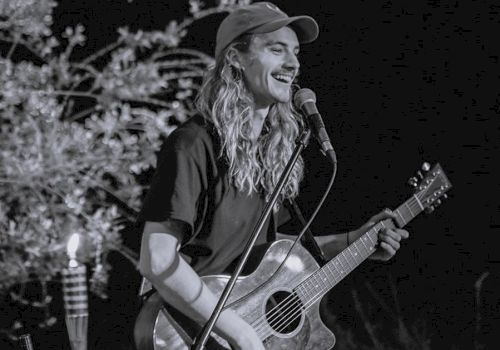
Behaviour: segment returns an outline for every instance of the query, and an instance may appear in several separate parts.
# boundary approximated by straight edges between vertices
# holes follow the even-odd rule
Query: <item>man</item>
[[[140,271],[154,286],[163,299],[182,313],[202,324],[208,319],[217,302],[217,298],[203,283],[199,276],[224,272],[241,253],[243,246],[292,152],[303,123],[291,106],[291,86],[299,71],[299,44],[314,41],[318,34],[318,24],[309,16],[289,17],[271,3],[259,2],[233,12],[222,22],[217,33],[215,54],[217,63],[208,73],[198,96],[197,105],[200,113],[175,131],[168,139],[160,155],[157,170],[141,214],[141,219],[145,221],[141,250]],[[236,349],[265,349],[254,329],[230,309],[225,309],[217,321],[215,330]],[[391,212],[385,211],[373,217],[358,230],[346,234],[318,237],[317,241],[328,257],[333,257],[379,220],[395,217]],[[373,257],[387,261],[399,248],[401,239],[409,237],[407,231],[389,228],[379,234],[379,248]],[[304,162],[300,159],[293,170],[280,198],[281,203],[297,196]],[[272,228],[266,227],[260,234],[258,244],[275,238]]]

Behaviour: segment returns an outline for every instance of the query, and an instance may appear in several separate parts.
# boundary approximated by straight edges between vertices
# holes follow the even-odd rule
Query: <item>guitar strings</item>
[[[299,298],[299,303],[292,303],[295,301],[294,297],[298,297],[295,291],[262,316],[256,320],[252,324],[255,328],[257,333],[265,340],[272,334],[276,327],[278,333],[285,329],[293,322],[306,310],[318,301],[323,295],[323,291],[321,291],[308,300],[303,306]],[[417,193],[416,198],[412,197],[404,204],[407,204],[411,213],[413,213],[412,208],[417,210],[417,212],[422,209],[419,196]],[[310,281],[314,277],[314,273],[303,282],[296,287],[301,287]],[[263,334],[259,334],[266,331],[266,320],[268,320],[270,331]],[[283,315],[283,306],[288,304],[285,315]],[[395,212],[402,218],[398,208]],[[361,262],[360,260],[352,269],[356,268]],[[349,261],[346,258],[346,260],[349,265]],[[334,285],[340,281],[339,279]],[[276,318],[278,318],[278,322],[276,322]],[[270,317],[266,317],[267,314]],[[272,320],[269,318],[275,318]]]

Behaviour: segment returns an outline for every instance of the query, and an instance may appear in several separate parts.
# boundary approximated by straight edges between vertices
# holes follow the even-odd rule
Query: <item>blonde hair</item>
[[[196,101],[197,108],[203,116],[214,124],[221,142],[220,156],[225,158],[228,165],[229,177],[238,190],[245,191],[249,194],[253,192],[262,192],[268,199],[293,151],[296,139],[303,126],[301,118],[293,108],[291,99],[286,103],[275,103],[270,109],[257,142],[253,142],[251,136],[252,129],[253,99],[242,78],[242,72],[230,63],[228,52],[233,48],[242,52],[247,52],[252,36],[244,35],[236,40],[220,53],[216,61],[215,66],[208,71],[205,77]],[[299,190],[299,184],[303,174],[303,159],[299,157],[280,196],[280,202],[284,199],[297,197]]]

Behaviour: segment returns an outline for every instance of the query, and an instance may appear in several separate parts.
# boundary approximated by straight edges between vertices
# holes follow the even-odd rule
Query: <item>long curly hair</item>
[[[244,83],[242,71],[231,64],[228,53],[232,48],[247,53],[253,35],[244,35],[232,42],[217,58],[215,66],[207,72],[196,100],[197,108],[203,116],[214,124],[221,141],[221,146],[220,156],[226,158],[231,182],[241,191],[246,191],[249,195],[253,192],[262,192],[268,200],[270,195],[293,152],[295,141],[303,126],[302,120],[291,104],[292,98],[286,103],[276,103],[271,106],[260,135],[256,142],[251,139],[253,110],[253,97]],[[297,196],[304,169],[303,159],[300,157],[294,167],[287,182],[280,196],[280,201]]]

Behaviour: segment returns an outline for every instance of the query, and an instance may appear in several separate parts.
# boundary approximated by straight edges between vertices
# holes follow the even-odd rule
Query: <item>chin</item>
[[[291,99],[290,92],[289,90],[287,93],[285,93],[273,96],[276,103],[286,103],[290,102]]]

